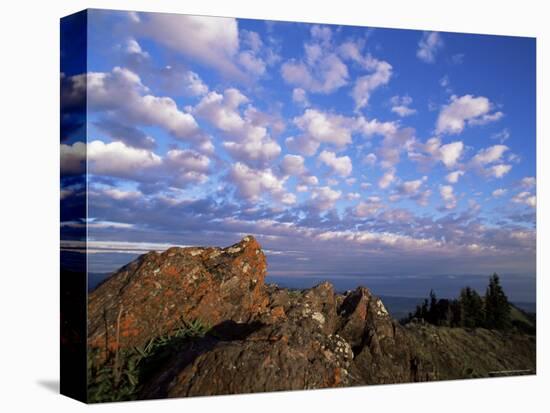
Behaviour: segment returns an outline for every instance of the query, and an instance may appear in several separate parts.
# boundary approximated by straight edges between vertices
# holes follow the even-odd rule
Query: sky
[[[499,272],[520,298],[534,300],[536,229],[536,130],[535,39],[529,38],[268,21],[169,14],[92,10],[88,12],[87,72],[82,74],[77,65],[65,64],[62,76],[62,96],[66,105],[87,99],[86,128],[62,127],[61,168],[65,180],[61,200],[67,204],[82,193],[70,179],[88,169],[88,218],[63,220],[62,229],[88,227],[89,267],[96,272],[113,271],[140,253],[173,245],[231,245],[248,233],[257,237],[267,255],[269,276],[284,281],[329,279],[333,282],[395,284],[395,280],[456,280],[454,284]],[[66,240],[67,249],[80,240]]]

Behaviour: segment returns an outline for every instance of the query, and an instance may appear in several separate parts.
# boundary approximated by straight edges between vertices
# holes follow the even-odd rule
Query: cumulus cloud
[[[446,181],[453,184],[457,183],[459,179],[465,172],[460,170],[456,171],[451,172],[445,176]]]
[[[291,59],[283,63],[281,67],[281,74],[284,80],[289,84],[310,92],[328,94],[347,84],[349,75],[347,66],[342,61],[333,48],[331,44],[331,36],[320,37],[316,33],[322,29],[317,29],[314,25],[311,30],[312,42],[304,44],[305,59]],[[330,27],[322,27],[323,33],[331,33]]]
[[[86,144],[79,142],[72,145],[62,144],[61,149],[61,168],[62,174],[84,173],[87,159],[88,173],[94,175],[125,179],[145,184],[158,183],[157,189],[162,190],[169,186],[185,186],[190,183],[202,183],[208,179],[210,160],[207,156],[190,149],[171,149],[163,157],[148,149],[136,148],[119,141],[107,143],[100,140],[95,140]]]
[[[307,107],[310,105],[308,100],[307,93],[304,89],[300,88],[294,88],[292,94],[292,98],[293,102],[297,103],[305,107]]]
[[[355,207],[353,211],[355,216],[360,218],[371,217],[375,215],[384,208],[383,204],[381,202],[380,198],[376,197],[370,197],[366,200],[361,202]]]
[[[204,83],[198,74],[192,71],[186,71],[183,73],[183,77],[182,81],[184,86],[184,93],[191,96],[202,96],[206,94],[209,90],[208,86]]]
[[[458,141],[454,142],[440,146],[439,151],[440,160],[445,166],[450,167],[454,167],[463,152],[464,146],[463,142]]]
[[[424,143],[413,142],[408,153],[409,158],[414,161],[426,166],[441,162],[448,168],[455,168],[457,165],[463,154],[464,148],[464,143],[461,141],[456,141],[442,145],[440,138],[435,137],[429,139]]]
[[[497,178],[501,178],[507,174],[512,168],[512,166],[507,164],[497,164],[499,165],[494,165],[487,169],[486,171],[489,175],[494,177]]]
[[[329,167],[332,173],[336,174],[342,177],[346,177],[350,175],[352,171],[352,163],[350,157],[346,156],[337,157],[335,153],[325,150],[320,153],[318,158],[322,163]]]
[[[391,106],[391,111],[395,113],[401,117],[406,117],[415,114],[417,111],[409,106],[412,104],[412,98],[407,95],[401,97],[399,96],[393,96],[390,100]]]
[[[497,189],[496,189],[492,192],[492,196],[495,198],[498,198],[503,196],[507,193],[507,189],[499,188]]]
[[[242,105],[249,103],[249,99],[237,89],[229,88],[224,91],[223,95],[216,92],[211,92],[204,96],[194,109],[194,113],[199,117],[207,121],[223,132],[228,140],[221,145],[236,159],[254,165],[265,165],[278,157],[281,152],[281,146],[269,135],[267,118],[260,116],[258,111],[250,106],[243,113],[240,109]]]
[[[436,131],[439,135],[443,133],[456,134],[461,133],[464,129],[466,125],[477,125],[492,122],[497,120],[504,116],[502,112],[488,113],[492,110],[492,105],[488,98],[482,96],[478,97],[470,95],[466,95],[459,97],[453,95],[449,103],[443,107],[439,114],[436,125]]]
[[[531,188],[535,187],[536,183],[536,181],[535,177],[525,177],[520,181],[520,185],[524,188],[530,189]]]
[[[504,145],[496,145],[480,150],[472,159],[472,163],[479,165],[484,165],[500,161],[503,155],[509,148]]]
[[[427,176],[424,176],[420,179],[408,181],[405,181],[398,185],[396,189],[397,189],[398,193],[405,195],[413,195],[417,194],[421,187],[423,183],[427,181]]]
[[[243,50],[240,44],[238,22],[235,18],[184,15],[164,13],[151,13],[134,26],[136,31],[139,35],[151,38],[158,43],[199,63],[214,68],[224,76],[233,78],[243,81],[247,81],[247,74],[260,75],[265,72],[265,63],[259,53],[261,49],[261,39],[251,40],[254,35],[245,35],[247,40],[242,43],[250,48]]]
[[[167,152],[165,163],[167,168],[178,178],[182,180],[182,182],[192,182],[201,183],[207,180],[211,160],[206,156],[195,151],[187,149],[172,149]]]
[[[445,208],[448,209],[453,209],[456,207],[457,201],[456,196],[454,193],[454,188],[450,185],[440,185],[439,189],[441,197],[443,200],[445,204]]]
[[[381,167],[385,169],[390,169],[395,167],[399,163],[400,159],[401,153],[409,150],[416,142],[414,129],[410,128],[403,128],[385,134],[381,143],[377,150],[377,157],[379,160]]]
[[[311,199],[313,207],[321,211],[333,209],[337,201],[341,198],[342,192],[338,190],[334,190],[327,186],[314,188],[312,191]]]
[[[353,118],[349,118],[344,116],[325,112],[315,109],[306,109],[303,115],[294,118],[293,122],[304,134],[298,137],[291,137],[286,140],[286,144],[290,149],[302,154],[310,156],[316,152],[321,143],[327,143],[339,148],[346,147],[352,140],[352,135],[354,122]]]
[[[201,132],[192,114],[179,109],[175,101],[168,97],[160,97],[151,95],[139,76],[127,68],[116,67],[110,72],[91,72],[87,74],[73,76],[69,82],[65,82],[66,88],[71,89],[64,92],[70,96],[82,94],[87,97],[87,103],[89,111],[108,113],[109,119],[123,125],[132,124],[135,131],[135,125],[154,126],[161,127],[178,139],[194,141],[202,141],[206,138]],[[133,143],[143,146],[148,146],[142,136],[135,139],[130,139],[126,136],[126,143]]]
[[[281,163],[281,170],[284,175],[288,175],[299,176],[303,175],[306,171],[304,163],[304,158],[299,155],[286,154]]]
[[[230,180],[235,184],[238,194],[247,200],[256,202],[262,199],[263,194],[268,194],[271,198],[284,204],[294,204],[296,201],[296,196],[285,189],[284,185],[286,181],[286,177],[278,178],[270,168],[262,169],[254,169],[249,167],[245,164],[238,162],[231,168],[229,175]]]
[[[437,32],[424,32],[418,44],[418,48],[416,54],[418,58],[424,62],[429,63],[435,62],[436,55],[439,50],[443,47],[443,41],[440,34]]]
[[[526,205],[531,207],[534,208],[536,207],[536,196],[529,192],[525,191],[524,191],[517,194],[511,199],[514,203]]]
[[[162,165],[162,158],[158,155],[148,150],[130,147],[121,142],[106,143],[102,141],[96,140],[89,143],[87,147],[88,171],[93,174],[127,178],[131,178],[141,171]]]
[[[379,180],[378,183],[379,188],[384,189],[388,188],[395,180],[396,178],[394,169],[389,171],[385,172]]]
[[[355,110],[358,111],[368,105],[372,92],[376,89],[388,83],[392,75],[392,66],[388,62],[379,60],[369,55],[363,61],[364,68],[372,73],[357,78],[352,91],[352,97],[355,102]]]
[[[102,193],[111,198],[115,200],[132,200],[137,199],[142,197],[142,193],[139,191],[132,191],[122,190],[118,188],[107,188],[102,191]]]

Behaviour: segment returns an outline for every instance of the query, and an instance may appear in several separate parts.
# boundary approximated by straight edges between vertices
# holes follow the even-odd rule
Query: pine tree
[[[506,329],[511,326],[510,307],[508,300],[500,284],[500,279],[496,273],[490,278],[485,297],[485,324],[487,328],[494,329]]]
[[[483,301],[477,292],[468,286],[461,290],[459,299],[460,307],[460,325],[469,328],[481,327],[484,323],[484,316]]]

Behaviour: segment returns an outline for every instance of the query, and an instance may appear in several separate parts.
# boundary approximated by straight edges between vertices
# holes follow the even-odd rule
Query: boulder
[[[251,236],[246,236],[238,243],[226,248],[171,248],[162,253],[151,252],[140,257],[114,274],[89,295],[88,306],[88,343],[90,347],[114,349],[120,347],[143,345],[151,338],[168,333],[183,322],[199,321],[212,326],[228,319],[245,323],[264,310],[269,301],[265,291],[266,259],[257,241]]]

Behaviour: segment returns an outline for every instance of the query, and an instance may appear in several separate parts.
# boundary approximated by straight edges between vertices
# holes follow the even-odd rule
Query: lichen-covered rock
[[[247,236],[240,242],[227,248],[171,248],[162,253],[151,252],[122,268],[89,295],[88,310],[88,342],[91,347],[107,347],[112,350],[118,345],[122,347],[141,345],[153,337],[166,333],[178,325],[182,319],[188,321],[199,320],[206,324],[214,325],[225,320],[245,322],[264,310],[269,300],[265,292],[266,260],[259,244],[253,237]]]
[[[243,393],[350,386],[359,383],[350,372],[353,355],[349,344],[339,336],[324,334],[322,325],[310,317],[303,317],[290,322],[283,322],[262,326],[246,337],[230,341],[226,340],[216,341],[208,338],[182,350],[166,364],[166,368],[147,385],[142,393],[142,398],[156,398]]]
[[[432,378],[433,374],[433,368],[430,363],[419,358],[402,327],[392,319],[380,299],[372,294],[367,288],[359,287],[357,289],[346,294],[343,299],[338,311],[340,317],[337,332],[351,344],[354,354],[354,364],[364,383],[369,384],[394,383],[420,381]]]

